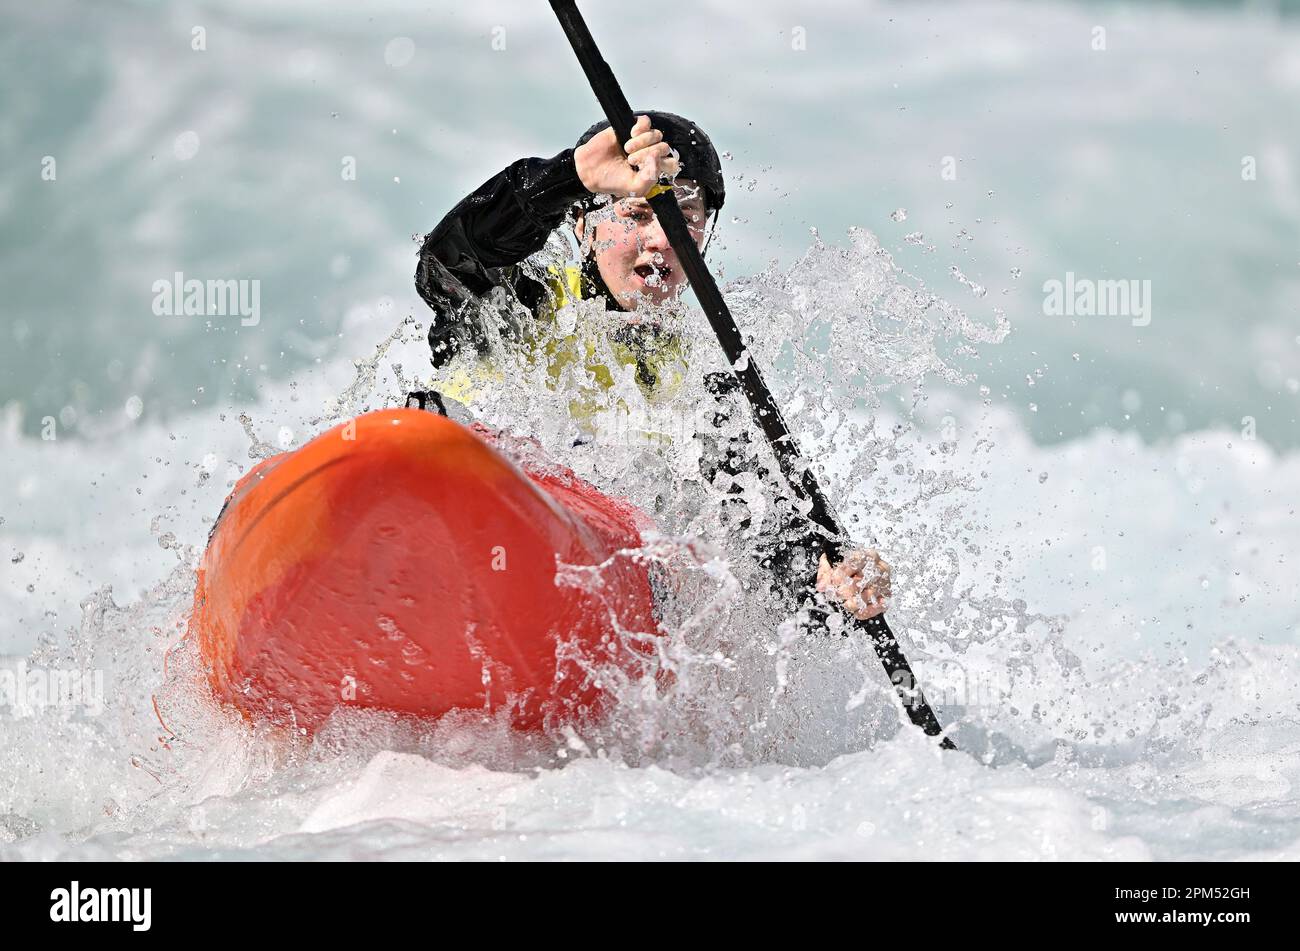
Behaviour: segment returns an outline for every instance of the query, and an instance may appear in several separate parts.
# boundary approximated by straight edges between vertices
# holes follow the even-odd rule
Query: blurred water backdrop
[[[705,2],[648,41],[635,17],[598,3],[588,13],[633,101],[690,114],[727,153],[732,196],[711,258],[725,275],[748,274],[773,257],[788,261],[808,246],[810,227],[834,241],[852,224],[873,230],[906,268],[976,314],[1005,310],[1016,332],[980,369],[981,380],[1019,413],[1036,441],[1051,442],[1107,426],[1155,441],[1183,431],[1255,421],[1258,439],[1283,450],[1299,444],[1300,354],[1300,25],[1292,4],[856,3],[789,4]],[[0,400],[28,434],[48,415],[85,434],[256,394],[259,382],[340,353],[337,334],[351,313],[425,313],[411,287],[416,235],[426,233],[459,197],[518,156],[559,152],[595,117],[594,104],[546,4],[179,2],[45,0],[4,4],[0,64],[0,286]],[[194,279],[260,280],[261,322],[156,315],[153,284],[179,273]],[[1070,274],[1090,280],[1151,281],[1150,319],[1045,315],[1043,284]],[[55,181],[42,179],[46,156],[57,162]]]

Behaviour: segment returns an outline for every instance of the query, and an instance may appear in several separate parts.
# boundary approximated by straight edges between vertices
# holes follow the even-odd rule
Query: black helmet
[[[692,122],[678,115],[661,111],[645,110],[634,112],[634,116],[647,115],[653,127],[663,133],[664,139],[679,155],[681,164],[681,177],[690,179],[698,183],[703,191],[707,211],[718,211],[725,201],[725,186],[720,159],[708,136]],[[602,121],[587,129],[575,144],[576,149],[610,126],[609,121]]]

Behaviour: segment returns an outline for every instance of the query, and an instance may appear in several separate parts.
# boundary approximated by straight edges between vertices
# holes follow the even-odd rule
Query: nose
[[[646,250],[663,253],[669,250],[671,245],[657,216],[653,216],[645,228],[642,235],[642,240]]]

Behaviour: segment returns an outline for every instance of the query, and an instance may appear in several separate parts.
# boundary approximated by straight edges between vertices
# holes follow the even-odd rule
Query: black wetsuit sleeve
[[[521,274],[516,265],[543,247],[550,233],[560,226],[572,206],[589,194],[578,177],[571,148],[551,158],[527,158],[516,161],[459,202],[424,240],[415,277],[417,291],[433,311],[429,337],[434,366],[441,366],[466,343],[484,347],[482,302],[499,286],[512,295],[530,312],[536,308],[546,288]]]

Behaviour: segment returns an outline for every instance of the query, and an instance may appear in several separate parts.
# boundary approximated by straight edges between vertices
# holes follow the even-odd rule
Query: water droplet
[[[189,161],[197,154],[200,148],[200,139],[196,132],[190,130],[181,133],[175,139],[173,145],[173,151],[176,158],[181,161]]]
[[[401,68],[411,61],[415,52],[415,43],[411,38],[403,36],[392,39],[386,46],[384,54],[385,61],[391,68]]]

